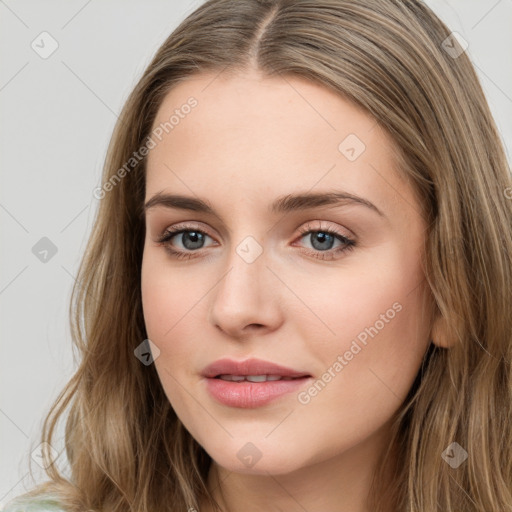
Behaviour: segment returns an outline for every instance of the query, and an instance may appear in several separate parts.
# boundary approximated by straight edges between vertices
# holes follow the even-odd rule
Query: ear
[[[438,346],[442,348],[451,348],[456,342],[454,336],[450,334],[450,330],[447,322],[445,318],[439,313],[437,313],[431,332],[431,338],[433,343]]]

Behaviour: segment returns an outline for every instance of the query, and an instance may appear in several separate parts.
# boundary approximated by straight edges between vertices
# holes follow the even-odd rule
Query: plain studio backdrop
[[[92,191],[99,185],[107,145],[122,105],[158,47],[179,23],[203,2],[196,0],[116,0],[28,1],[0,0],[0,97],[2,117],[1,134],[0,237],[1,257],[0,270],[1,353],[0,362],[0,506],[32,486],[28,473],[27,458],[32,455],[38,461],[40,433],[43,417],[51,403],[75,370],[68,321],[68,307],[71,290],[98,203]],[[467,50],[480,78],[510,158],[512,147],[512,31],[512,0],[427,0],[427,4],[469,44]],[[63,451],[55,462],[66,472],[67,462]],[[57,438],[62,440],[62,424]]]

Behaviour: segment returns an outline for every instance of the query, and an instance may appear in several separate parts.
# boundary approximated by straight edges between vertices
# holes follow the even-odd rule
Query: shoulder
[[[18,497],[6,503],[3,508],[1,508],[0,512],[65,512],[65,510],[60,506],[58,501],[53,497],[46,495],[35,497]]]

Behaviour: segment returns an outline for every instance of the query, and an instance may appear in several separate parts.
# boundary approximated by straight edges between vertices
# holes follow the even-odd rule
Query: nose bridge
[[[276,296],[269,281],[275,278],[268,268],[268,251],[264,250],[263,243],[251,235],[247,235],[239,242],[232,245],[226,258],[226,269],[213,295],[212,314],[212,321],[225,331],[233,335],[240,334],[246,325],[256,324],[269,327],[276,322],[279,314]]]
[[[219,290],[217,294],[217,299],[228,300],[233,299],[239,302],[241,307],[246,301],[259,302],[259,297],[261,292],[258,288],[262,285],[266,278],[264,274],[269,271],[266,267],[267,261],[266,254],[262,245],[254,236],[250,235],[244,237],[238,244],[234,244],[230,249],[226,264],[227,270],[226,274],[219,284]]]

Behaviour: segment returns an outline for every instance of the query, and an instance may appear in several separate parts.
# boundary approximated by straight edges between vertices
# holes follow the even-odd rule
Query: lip
[[[253,358],[242,361],[237,361],[225,358],[216,361],[209,365],[202,371],[201,376],[208,378],[213,378],[217,376],[226,374],[246,376],[249,375],[273,375],[296,378],[301,377],[310,376],[307,372],[299,371],[264,360]]]
[[[293,391],[297,392],[299,388],[305,385],[312,378],[310,374],[262,360],[254,358],[239,362],[229,359],[221,359],[207,366],[202,373],[209,394],[219,402],[230,407],[247,408],[254,408],[263,406]],[[215,377],[226,374],[235,375],[274,375],[293,378],[293,380],[285,380],[258,382],[241,381],[243,382],[226,381]]]

